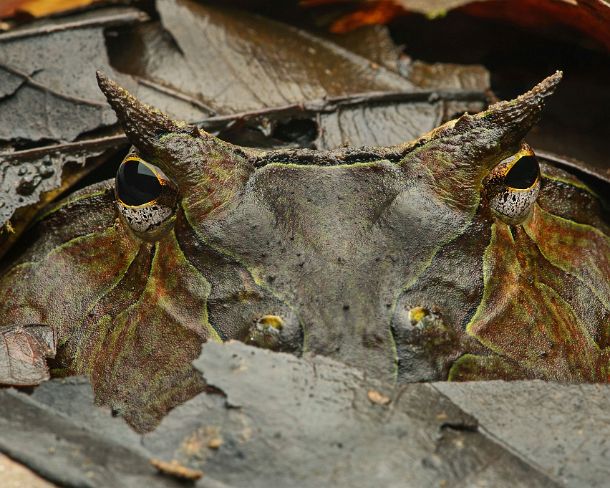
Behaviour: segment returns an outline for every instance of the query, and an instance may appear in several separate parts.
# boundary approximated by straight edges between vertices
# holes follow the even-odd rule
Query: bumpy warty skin
[[[140,432],[152,429],[167,411],[206,388],[202,377],[191,365],[205,341],[252,340],[253,328],[278,335],[273,346],[289,352],[323,354],[363,369],[368,375],[390,381],[538,378],[563,381],[607,382],[610,314],[610,238],[600,201],[581,181],[558,169],[541,164],[540,194],[521,223],[507,223],[490,211],[485,178],[504,159],[516,153],[562,76],[558,72],[515,100],[499,103],[478,114],[462,116],[407,144],[386,148],[353,148],[330,151],[262,151],[232,146],[190,125],[174,121],[142,103],[100,73],[99,84],[134,147],[131,153],[163,171],[176,185],[174,217],[151,239],[141,237],[148,230],[145,221],[134,230],[120,212],[112,181],[101,183],[75,193],[46,213],[27,234],[25,250],[13,258],[0,274],[0,327],[37,323],[52,327],[58,336],[58,352],[53,364],[55,374],[84,374],[90,377],[98,402],[110,406]]]

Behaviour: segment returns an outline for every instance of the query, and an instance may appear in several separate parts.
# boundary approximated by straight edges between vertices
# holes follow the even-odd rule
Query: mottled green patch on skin
[[[96,346],[88,351],[88,357],[81,357],[80,364],[91,373],[94,387],[105,403],[120,411],[127,420],[139,430],[148,430],[167,410],[204,385],[190,363],[199,355],[201,343],[209,340],[220,341],[218,334],[208,321],[206,301],[211,288],[206,279],[188,262],[179,246],[174,233],[170,232],[155,245],[154,254],[147,276],[145,286],[137,299],[114,317],[103,316],[94,326],[99,335],[92,343]],[[130,399],[133,394],[139,399],[135,406]]]
[[[56,327],[60,344],[65,342],[92,303],[115,285],[137,251],[130,238],[113,227],[99,233],[95,233],[75,238],[55,248],[49,253],[35,261],[23,263],[7,271],[0,281],[0,287],[3,291],[3,300],[0,304],[0,313],[4,323],[25,324],[35,323],[52,324]],[[107,249],[114,249],[116,253],[111,261],[108,260]],[[66,281],[65,272],[66,268],[70,268],[70,279]]]
[[[524,227],[531,239],[535,241],[543,256],[555,266],[575,276],[585,284],[602,302],[610,311],[610,238],[599,230],[591,226],[578,223],[550,214],[536,205],[532,217]]]
[[[67,198],[50,207],[39,215],[33,223],[34,224],[43,220],[59,210],[76,202],[87,199],[97,196],[101,196],[105,194],[105,190],[96,190],[96,191],[80,193],[72,197]]]
[[[530,376],[551,380],[568,381],[607,381],[606,368],[608,361],[608,350],[602,351],[595,342],[587,327],[575,313],[569,303],[562,298],[558,292],[546,284],[547,278],[544,268],[537,265],[539,253],[523,231],[516,227],[516,239],[508,226],[497,221],[492,227],[492,238],[484,256],[484,274],[485,286],[483,298],[474,316],[466,328],[467,332],[497,354],[517,363],[530,372]]]
[[[530,377],[527,371],[520,368],[519,365],[500,356],[496,355],[488,355],[482,356],[471,354],[465,354],[454,362],[449,372],[448,381],[463,381],[500,380],[511,380],[524,379]]]

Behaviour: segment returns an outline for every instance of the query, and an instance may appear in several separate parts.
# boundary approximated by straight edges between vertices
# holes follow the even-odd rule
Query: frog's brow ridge
[[[507,133],[514,126],[522,126],[526,130],[538,121],[544,105],[545,99],[552,95],[556,87],[562,78],[562,72],[558,71],[543,80],[527,92],[510,101],[503,101],[492,105],[487,109],[475,115],[466,115],[456,120],[450,121],[413,141],[389,147],[381,147],[365,146],[357,148],[344,148],[329,150],[295,149],[264,152],[253,157],[252,162],[255,167],[260,167],[274,163],[283,163],[301,165],[316,165],[331,166],[344,164],[363,163],[384,159],[397,163],[401,161],[411,152],[417,148],[438,137],[442,137],[457,124],[464,126],[473,126],[478,125],[485,126],[502,125]],[[460,127],[461,131],[466,127]]]
[[[299,149],[294,149],[271,151],[255,157],[254,156],[253,163],[255,167],[262,167],[268,164],[277,163],[281,163],[301,165],[310,165],[333,166],[346,164],[365,163],[384,159],[393,162],[399,162],[404,156],[405,152],[401,151],[394,147],[385,147],[363,146],[358,148],[343,148],[331,150]]]

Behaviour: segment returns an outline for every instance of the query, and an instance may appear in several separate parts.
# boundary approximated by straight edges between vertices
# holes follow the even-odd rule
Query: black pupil
[[[539,173],[539,166],[535,156],[523,156],[513,165],[506,176],[505,181],[506,186],[518,189],[529,189],[535,182]]]
[[[155,175],[149,167],[137,161],[126,161],[120,165],[116,177],[116,189],[119,199],[124,203],[131,206],[137,206],[145,204],[159,197],[162,189],[161,185]]]

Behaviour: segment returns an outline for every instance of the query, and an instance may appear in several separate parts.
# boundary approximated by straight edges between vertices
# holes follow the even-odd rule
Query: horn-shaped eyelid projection
[[[206,212],[225,204],[243,185],[254,168],[252,164],[252,151],[241,148],[222,141],[191,124],[175,121],[161,112],[139,101],[126,90],[99,71],[97,77],[99,86],[113,109],[130,142],[135,146],[137,154],[149,163],[159,167],[177,186],[181,199],[188,200],[185,207],[190,208],[190,202],[196,200],[199,212]],[[200,195],[207,195],[204,202]]]
[[[175,121],[159,111],[140,102],[127,91],[98,71],[97,77],[99,85],[117,116],[128,138],[138,151],[134,151],[149,163],[160,168],[177,187],[177,199],[190,222],[201,223],[209,213],[221,207],[225,207],[238,196],[254,170],[253,155],[257,152],[226,143],[192,125]],[[148,221],[142,216],[142,212],[133,218],[129,208],[120,205],[120,209],[125,215],[130,214],[130,227],[141,234],[149,232]],[[135,229],[136,217],[142,221],[140,225]]]
[[[139,101],[126,90],[110,79],[103,73],[99,71],[96,74],[99,87],[106,97],[109,104],[116,114],[130,142],[140,150],[143,154],[158,157],[164,148],[159,142],[160,135],[170,133],[176,133],[199,134],[198,129],[183,122],[174,121],[161,112]]]
[[[428,173],[435,193],[451,207],[471,214],[475,212],[480,200],[483,180],[502,159],[517,152],[529,130],[538,122],[546,99],[553,94],[563,75],[558,70],[529,91],[513,100],[496,103],[486,110],[475,115],[467,114],[436,129],[413,143],[406,145],[406,154],[401,164],[405,168],[421,168],[415,171]]]

